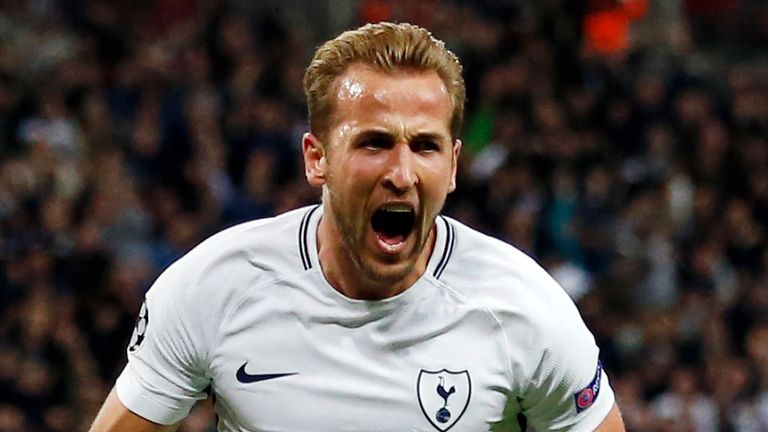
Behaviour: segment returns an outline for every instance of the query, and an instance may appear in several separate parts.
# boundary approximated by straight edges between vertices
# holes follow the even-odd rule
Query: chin
[[[368,262],[361,266],[368,279],[376,285],[380,285],[395,286],[405,280],[414,272],[415,262],[403,262],[387,264],[379,262],[374,263]]]

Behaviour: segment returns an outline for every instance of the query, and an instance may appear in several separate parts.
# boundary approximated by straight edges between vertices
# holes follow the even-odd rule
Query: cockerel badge
[[[447,431],[458,422],[468,407],[471,395],[471,378],[467,370],[457,372],[444,369],[437,371],[422,370],[419,373],[417,381],[417,394],[420,406],[428,421],[438,430],[443,432]]]

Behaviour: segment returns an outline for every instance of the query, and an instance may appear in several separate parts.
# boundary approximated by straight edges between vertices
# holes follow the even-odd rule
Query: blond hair
[[[344,32],[334,39],[328,41],[318,48],[304,75],[303,85],[308,107],[310,130],[323,139],[331,126],[337,80],[352,64],[364,64],[379,72],[391,73],[399,71],[435,71],[443,82],[450,95],[453,109],[450,125],[451,133],[454,138],[458,137],[463,119],[465,88],[461,65],[455,54],[446,49],[443,42],[435,38],[425,29],[412,24],[383,22],[375,24],[367,24],[357,29]]]

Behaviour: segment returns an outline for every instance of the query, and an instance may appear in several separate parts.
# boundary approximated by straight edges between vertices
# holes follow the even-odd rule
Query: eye
[[[424,153],[439,152],[441,148],[439,143],[435,140],[429,139],[420,139],[414,140],[411,144],[411,148],[416,152],[420,153]]]
[[[393,140],[385,136],[371,136],[373,137],[368,137],[360,141],[358,145],[359,147],[374,150],[389,149],[393,144]]]

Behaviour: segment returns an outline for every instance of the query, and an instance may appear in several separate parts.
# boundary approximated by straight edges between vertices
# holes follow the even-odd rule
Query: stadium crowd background
[[[85,431],[125,360],[125,349],[145,290],[163,268],[210,234],[226,226],[315,202],[319,195],[305,184],[300,157],[300,136],[307,126],[300,78],[314,47],[322,40],[364,21],[405,20],[425,25],[457,52],[465,66],[468,100],[459,188],[450,198],[445,212],[479,229],[511,242],[543,263],[572,295],[597,338],[629,431],[768,431],[768,52],[768,4],[757,0],[553,1],[365,0],[361,1],[13,0],[0,2],[0,431]],[[181,427],[186,432],[214,430],[209,402],[203,403]]]

